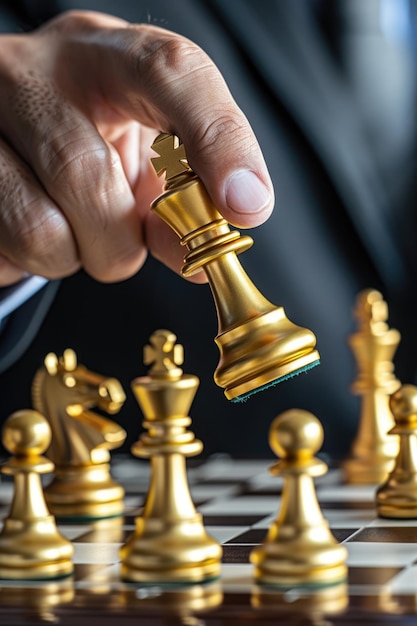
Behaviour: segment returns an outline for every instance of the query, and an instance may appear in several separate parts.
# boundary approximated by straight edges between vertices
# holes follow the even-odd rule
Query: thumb
[[[80,42],[84,69],[82,80],[95,84],[107,102],[122,115],[133,118],[152,128],[178,135],[184,145],[190,165],[204,183],[213,201],[226,220],[239,227],[252,227],[260,224],[268,218],[273,208],[274,198],[271,180],[260,148],[248,121],[234,100],[220,72],[203,50],[186,38],[161,28],[146,24],[134,25],[100,19],[100,28],[85,29],[83,38],[75,39],[75,48]],[[84,55],[88,53],[101,61],[88,63]],[[94,81],[89,74],[89,68],[94,68]],[[82,45],[85,36],[89,41],[89,46]],[[73,60],[78,56],[72,47]],[[91,13],[87,18],[93,20]]]

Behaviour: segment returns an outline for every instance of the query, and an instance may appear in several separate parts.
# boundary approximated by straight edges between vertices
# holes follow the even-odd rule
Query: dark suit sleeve
[[[11,367],[25,352],[38,332],[48,312],[60,283],[60,281],[51,281],[39,291],[30,298],[3,321],[0,330],[0,373]]]

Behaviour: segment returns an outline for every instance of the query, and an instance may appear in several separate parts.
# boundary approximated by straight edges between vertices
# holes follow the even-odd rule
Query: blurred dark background
[[[62,11],[73,8],[98,10],[118,15],[133,22],[148,22],[182,33],[202,46],[220,67],[233,94],[255,129],[276,187],[276,211],[266,224],[249,232],[256,243],[239,258],[255,284],[273,304],[283,305],[290,319],[315,331],[322,360],[320,367],[251,398],[245,404],[230,404],[211,379],[219,357],[214,340],[217,330],[216,312],[209,288],[188,283],[151,258],[137,276],[116,285],[98,284],[82,272],[62,282],[42,326],[25,354],[0,376],[0,420],[4,420],[12,411],[30,405],[30,383],[46,352],[74,348],[81,362],[93,370],[119,378],[129,396],[119,418],[129,434],[125,451],[141,432],[142,415],[129,389],[132,378],[147,373],[142,361],[142,348],[155,328],[171,329],[185,348],[184,371],[200,376],[201,384],[191,409],[192,429],[205,445],[204,454],[227,453],[236,456],[271,456],[266,435],[273,417],[282,411],[296,406],[314,412],[325,428],[324,450],[336,459],[346,456],[357,427],[360,400],[349,392],[355,376],[355,365],[345,339],[355,328],[352,311],[357,293],[367,287],[380,289],[389,305],[389,324],[401,331],[402,341],[395,358],[396,374],[404,382],[416,382],[416,207],[416,9],[413,0],[335,0],[326,2],[303,0],[222,0],[139,0],[56,2],[0,2],[0,22],[3,32],[26,32]]]

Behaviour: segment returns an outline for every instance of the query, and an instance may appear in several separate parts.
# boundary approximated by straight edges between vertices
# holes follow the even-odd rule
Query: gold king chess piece
[[[207,276],[216,305],[218,320],[218,334],[215,340],[220,352],[220,362],[214,374],[215,383],[224,389],[226,397],[233,401],[240,401],[254,393],[317,365],[320,357],[315,347],[317,338],[311,331],[296,325],[289,321],[282,307],[275,307],[259,292],[240,265],[237,254],[249,248],[254,241],[248,236],[241,237],[238,231],[231,231],[228,225],[211,201],[203,184],[189,166],[183,145],[175,135],[159,134],[152,147],[160,156],[151,159],[158,176],[165,171],[166,178],[165,193],[153,202],[152,210],[168,224],[180,238],[180,243],[188,249],[182,269],[183,276],[190,276],[203,268]]]
[[[26,580],[53,579],[71,575],[73,571],[73,545],[57,531],[55,520],[46,507],[40,476],[53,470],[53,463],[42,455],[50,443],[51,431],[47,420],[35,410],[23,410],[12,414],[5,423],[2,433],[3,446],[14,456],[1,466],[1,472],[14,476],[14,494],[9,514],[6,518],[0,536],[0,579]]]
[[[340,584],[347,579],[347,550],[336,541],[329,528],[328,522],[323,516],[317,500],[313,478],[326,474],[327,466],[323,461],[313,456],[321,447],[323,440],[323,429],[316,417],[309,412],[298,409],[294,409],[282,413],[272,422],[269,434],[269,443],[273,451],[281,458],[270,470],[273,475],[282,476],[284,480],[280,510],[278,516],[271,526],[264,543],[252,551],[250,559],[255,566],[254,577],[259,584],[272,585],[283,588],[294,587],[310,587]]]
[[[124,510],[123,499],[124,489],[112,479],[110,472],[110,450],[123,444],[127,434],[120,425],[89,410],[96,406],[109,414],[115,414],[120,410],[125,400],[125,394],[118,380],[100,375],[77,363],[77,357],[73,350],[67,349],[61,358],[50,352],[45,358],[44,366],[37,371],[32,384],[32,399],[34,408],[47,417],[52,433],[52,441],[45,455],[55,463],[55,477],[45,490],[46,501],[51,511],[59,520],[71,522],[85,521],[116,517],[122,515]]]
[[[142,434],[139,440],[132,448],[132,454],[142,458],[151,458],[151,475],[149,489],[142,515],[136,519],[136,529],[121,550],[121,575],[124,580],[145,583],[170,583],[175,582],[198,583],[217,578],[220,573],[222,548],[205,530],[201,515],[196,510],[192,501],[187,478],[185,458],[201,453],[203,446],[187,428],[192,420],[187,414],[199,384],[197,376],[184,374],[178,366],[183,362],[183,347],[176,343],[176,336],[168,330],[158,330],[150,337],[150,344],[144,348],[144,363],[151,366],[147,376],[136,378],[132,383],[132,388],[146,419],[143,423],[148,432]]]
[[[379,484],[384,481],[393,466],[398,450],[398,437],[387,434],[394,427],[394,419],[389,406],[389,396],[399,389],[401,384],[394,374],[393,357],[401,338],[399,331],[389,328],[387,324],[388,314],[388,307],[381,294],[377,290],[368,289],[361,292],[357,298],[354,313],[358,323],[358,331],[350,336],[348,341],[357,363],[358,374],[351,391],[361,396],[361,407],[358,431],[349,456],[342,465],[346,482],[353,484]]]
[[[399,437],[399,449],[395,464],[386,481],[377,489],[376,498],[376,503],[378,515],[385,518],[410,519],[417,518],[417,387],[413,385],[404,385],[390,397],[390,404],[395,420],[395,426],[390,430],[391,436]]]

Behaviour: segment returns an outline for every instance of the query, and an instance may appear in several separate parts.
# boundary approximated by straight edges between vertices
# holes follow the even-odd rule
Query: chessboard
[[[125,517],[91,524],[59,525],[60,531],[73,542],[75,570],[71,578],[48,582],[23,582],[0,581],[0,623],[5,625],[46,624],[104,626],[111,624],[182,624],[192,626],[231,624],[379,624],[417,624],[417,520],[406,521],[377,519],[374,505],[375,486],[342,485],[340,471],[334,468],[315,482],[320,505],[334,535],[348,549],[348,579],[346,583],[312,590],[295,588],[282,590],[256,585],[253,579],[253,567],[249,561],[250,551],[263,540],[278,511],[282,482],[267,471],[275,460],[242,460],[221,456],[188,462],[188,476],[192,496],[197,509],[203,515],[206,530],[223,545],[222,577],[216,581],[193,585],[143,585],[121,582],[119,568],[119,548],[133,531],[135,517],[140,515],[148,487],[149,467],[147,462],[125,455],[114,455],[111,475],[125,486]],[[0,485],[0,508],[1,520],[7,513],[13,490],[8,477],[2,477]]]

